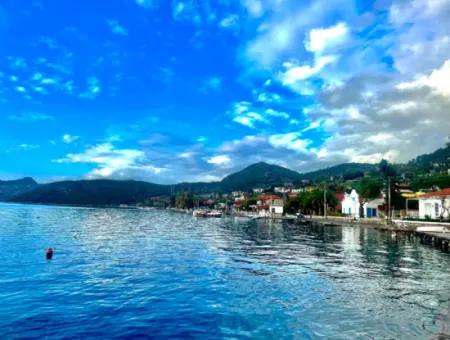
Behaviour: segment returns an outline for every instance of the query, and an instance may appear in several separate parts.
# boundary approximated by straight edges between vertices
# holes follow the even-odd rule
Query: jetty
[[[416,235],[420,238],[420,242],[423,244],[428,244],[440,249],[443,251],[447,252],[449,251],[450,237],[450,232],[441,233],[435,232],[420,231],[416,231]]]

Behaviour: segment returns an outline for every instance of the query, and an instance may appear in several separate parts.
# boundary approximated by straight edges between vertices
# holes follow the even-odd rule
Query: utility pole
[[[391,179],[392,178],[388,177],[388,224],[391,224],[391,216],[392,218],[391,209]]]
[[[327,189],[326,182],[324,185],[324,217],[326,220],[327,216],[327,202],[326,197]]]

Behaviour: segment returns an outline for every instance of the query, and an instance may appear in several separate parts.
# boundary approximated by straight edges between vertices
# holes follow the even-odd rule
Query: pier
[[[426,232],[428,231],[417,231],[416,234],[420,239],[421,244],[428,244],[433,246],[442,250],[442,251],[449,252],[450,237],[450,233]]]

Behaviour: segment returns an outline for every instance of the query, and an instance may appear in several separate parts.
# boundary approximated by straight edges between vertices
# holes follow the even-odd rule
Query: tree
[[[288,198],[285,204],[284,209],[287,213],[296,213],[299,211],[300,207],[300,198],[298,195],[295,197],[288,197]]]
[[[180,209],[190,209],[194,207],[194,198],[192,193],[190,192],[180,192],[182,193],[177,193],[175,201],[176,207]]]
[[[313,190],[313,191],[301,193],[299,196],[299,206],[302,211],[307,214],[315,214],[319,215],[323,214],[324,200],[324,190]],[[327,190],[326,195],[327,202],[327,206],[331,207],[335,207],[337,204],[337,200],[335,196],[331,191]]]
[[[396,171],[394,167],[386,160],[384,159],[382,159],[379,164],[379,170],[381,174],[384,178],[392,177],[396,176]]]

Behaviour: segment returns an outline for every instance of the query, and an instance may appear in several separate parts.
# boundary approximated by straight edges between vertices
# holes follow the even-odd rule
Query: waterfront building
[[[423,195],[418,198],[419,202],[419,218],[426,219],[426,218],[437,219],[443,218],[446,219],[450,219],[450,187],[442,190],[428,193]]]
[[[284,213],[284,203],[283,199],[276,195],[261,195],[258,197],[257,206],[258,212],[260,216],[281,215]]]
[[[377,198],[364,203],[361,208],[361,199],[359,195],[354,188],[350,193],[344,193],[344,195],[338,195],[341,200],[340,205],[342,214],[356,218],[365,217],[370,218],[379,217],[379,212],[384,203],[384,198]]]

